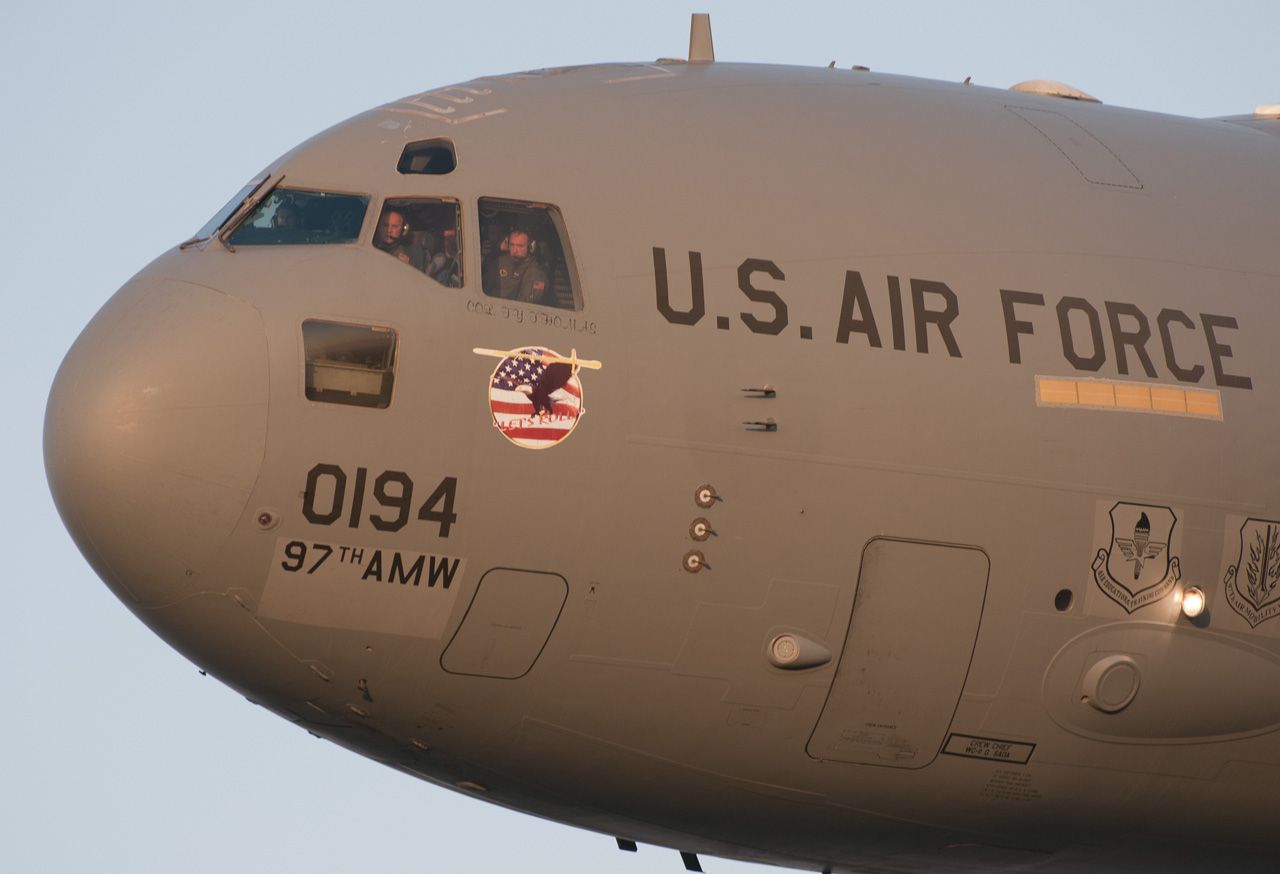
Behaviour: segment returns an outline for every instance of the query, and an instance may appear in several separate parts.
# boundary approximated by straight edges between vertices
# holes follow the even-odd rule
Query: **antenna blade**
[[[693,13],[691,19],[689,53],[688,62],[693,63],[708,63],[715,61],[710,20],[710,15],[706,13]]]

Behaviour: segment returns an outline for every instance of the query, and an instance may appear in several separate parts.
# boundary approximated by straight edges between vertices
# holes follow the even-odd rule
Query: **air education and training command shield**
[[[544,347],[530,346],[508,351],[479,348],[472,349],[477,354],[501,359],[490,377],[488,398],[494,426],[508,440],[521,448],[544,449],[556,445],[572,433],[584,411],[582,385],[578,375],[581,369],[601,369],[600,361],[578,359],[575,348],[568,358]]]
[[[1224,581],[1228,603],[1253,627],[1280,614],[1280,521],[1247,518],[1240,529],[1240,550],[1236,564],[1229,566]]]
[[[1170,593],[1180,578],[1180,559],[1171,556],[1169,547],[1177,520],[1171,508],[1118,502],[1110,510],[1112,538],[1109,548],[1099,550],[1092,564],[1094,579],[1101,590],[1129,613],[1158,601]]]

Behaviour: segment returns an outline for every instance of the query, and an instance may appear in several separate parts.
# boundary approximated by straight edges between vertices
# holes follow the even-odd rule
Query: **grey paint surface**
[[[728,288],[733,289],[733,284],[731,279],[729,283],[728,281]],[[1048,323],[1048,330],[1052,330],[1052,321],[1051,321],[1049,322]],[[752,696],[756,698],[754,699],[759,699],[760,695],[758,692]],[[660,655],[660,649],[655,646],[654,646],[653,650],[658,650],[658,654]],[[573,230],[573,233],[575,233],[575,242],[577,238],[577,234],[576,230]],[[622,646],[623,645],[618,645],[618,649],[627,649]],[[782,398],[786,398],[787,397],[786,393],[783,393]],[[1044,330],[1044,325],[1041,325],[1041,330]],[[791,275],[789,272],[788,274],[788,278],[789,280]],[[648,315],[652,316],[652,311],[650,311]],[[637,633],[636,637],[640,637],[639,633]],[[644,645],[648,647],[648,644]],[[717,568],[717,572],[718,570],[720,568]],[[887,332],[886,330],[886,334],[887,336]],[[666,657],[669,658],[669,656]],[[581,436],[583,435],[578,435]]]
[[[487,78],[397,101],[341,124],[270,166],[297,187],[397,196],[509,197],[556,203],[573,242],[585,307],[572,314],[441,288],[368,246],[373,212],[357,244],[227,249],[216,242],[160,256],[121,295],[160,281],[208,285],[254,306],[266,330],[271,391],[262,472],[222,547],[185,554],[182,572],[154,550],[84,552],[104,574],[139,586],[144,620],[198,663],[288,719],[395,766],[521,809],[685,849],[762,855],[789,864],[866,866],[954,841],[1048,853],[1065,866],[1085,849],[1167,841],[1163,813],[1137,817],[1113,787],[1191,803],[1231,760],[1269,761],[1277,754],[1266,732],[1189,754],[1164,748],[1159,708],[1118,708],[1103,734],[1143,743],[1137,790],[1127,772],[1093,769],[1097,750],[1074,729],[1083,703],[1022,698],[1008,686],[1049,671],[1052,658],[1008,658],[1021,627],[1041,620],[1038,644],[1054,647],[1136,609],[1082,586],[1079,608],[1044,624],[1062,580],[1024,578],[1045,555],[1087,579],[1090,538],[1106,520],[1107,573],[1124,575],[1113,505],[1149,509],[1155,580],[1212,580],[1223,553],[1193,533],[1226,533],[1229,513],[1267,517],[1275,500],[1264,420],[1274,351],[1252,333],[1267,320],[1277,270],[1265,227],[1276,196],[1276,140],[1224,122],[1192,122],[1049,98],[868,73],[722,64],[602,65]],[[814,731],[820,757],[867,762],[830,739],[856,728],[839,713],[850,687],[836,688],[832,724],[818,722],[835,665],[782,676],[760,657],[774,630],[711,625],[696,643],[690,625],[702,608],[750,609],[800,582],[836,587],[833,622],[883,598],[877,547],[861,594],[842,551],[882,534],[985,549],[978,564],[924,550],[898,574],[897,602],[867,617],[912,655],[877,665],[874,639],[855,635],[849,664],[875,680],[858,695],[883,704],[861,727],[902,733],[925,767],[871,770],[854,780],[805,754],[804,738]],[[448,553],[466,561],[456,598],[434,600],[437,623],[406,634],[391,604],[363,626],[265,614],[258,606],[285,537],[323,550],[338,532],[362,554]],[[471,350],[524,348],[574,346],[604,367],[582,375],[585,422],[559,447],[528,453],[493,434],[482,388],[490,365]],[[381,325],[399,332],[396,395],[386,411],[311,402],[302,397],[298,323],[305,317]],[[1146,378],[1162,392],[1206,389],[1222,407],[1216,420],[1042,404],[1036,379]],[[562,620],[541,649],[559,598],[504,599],[530,622],[522,644],[486,663],[495,638],[460,627],[467,610],[498,611],[477,578],[485,565],[544,569],[570,582]],[[162,342],[130,342],[123,369],[73,356],[55,384],[47,453],[58,500],[75,508],[97,496],[57,480],[73,429],[65,391],[125,373],[127,397],[148,395],[146,369],[174,357]],[[423,489],[451,477],[459,483],[456,532],[417,523],[390,528],[356,512],[361,471],[403,471]],[[1169,596],[1139,614],[1161,630],[1118,643],[1159,686],[1166,640],[1185,639],[1204,662],[1240,633],[1217,625],[1187,639]],[[968,757],[933,760],[948,730],[1037,746],[1016,777]],[[446,177],[397,175],[394,166],[405,144],[447,131],[460,165]],[[680,568],[698,484],[712,483],[723,499],[706,512],[719,534],[697,576]],[[639,135],[652,125],[701,132],[674,168]],[[1227,810],[1203,815],[1223,846],[1258,842],[1257,822]],[[767,104],[797,159],[762,167],[757,157],[774,136],[754,119]],[[169,391],[193,399],[247,377],[215,370],[188,374]],[[748,221],[709,227],[680,201],[732,217],[767,204],[783,232]],[[1142,185],[1109,184],[1091,162],[1105,140]],[[606,206],[633,198],[634,179],[607,171],[603,153],[648,181],[635,210],[607,216]],[[167,490],[134,499],[128,521],[145,536]],[[609,781],[592,787],[566,777],[566,765],[582,758]],[[322,469],[357,485],[321,495],[307,478]],[[1179,331],[1152,342],[1157,311],[1176,313]],[[993,819],[980,799],[1021,801],[1018,814]],[[366,563],[348,586],[396,585]],[[1005,288],[1020,289],[1027,321],[1017,333]],[[542,169],[534,184],[508,156],[518,134],[522,160]],[[849,373],[852,403],[831,397],[836,372]],[[1220,288],[1196,332],[1202,283]],[[586,469],[592,480],[568,499],[560,485]],[[1010,105],[1059,120],[1031,129]],[[742,386],[777,386],[775,398],[744,397]],[[928,213],[904,209],[947,187]],[[958,589],[939,589],[935,578],[950,564]],[[974,220],[971,204],[984,200],[1005,205]],[[691,652],[742,651],[716,665]],[[777,431],[743,427],[766,410]],[[1175,486],[1159,475],[1172,466],[1186,472]],[[467,275],[482,273],[472,245]]]

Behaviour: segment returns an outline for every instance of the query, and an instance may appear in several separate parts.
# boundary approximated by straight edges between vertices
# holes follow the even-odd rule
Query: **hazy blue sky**
[[[817,66],[864,64],[878,70],[1003,87],[1028,78],[1063,79],[1111,104],[1196,116],[1247,113],[1259,102],[1280,102],[1280,4],[1268,2],[835,2],[494,2],[472,3],[228,2],[8,3],[0,27],[0,292],[15,346],[4,382],[13,412],[0,421],[2,580],[0,619],[0,871],[379,871],[680,872],[676,853],[644,846],[636,857],[615,851],[611,839],[504,811],[398,774],[307,735],[203,676],[131,616],[86,567],[58,521],[45,485],[40,447],[44,403],[55,368],[80,329],[113,291],[154,256],[191,234],[255,172],[302,139],[350,115],[400,96],[483,74],[605,60],[644,60],[686,54],[690,11],[711,11],[719,59]],[[747,867],[704,859],[711,873]]]

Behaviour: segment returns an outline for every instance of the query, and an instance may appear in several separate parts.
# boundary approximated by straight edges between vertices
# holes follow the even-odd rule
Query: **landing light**
[[[1207,601],[1205,593],[1199,587],[1193,586],[1184,590],[1182,597],[1182,612],[1188,619],[1194,619],[1198,617],[1204,612]]]

